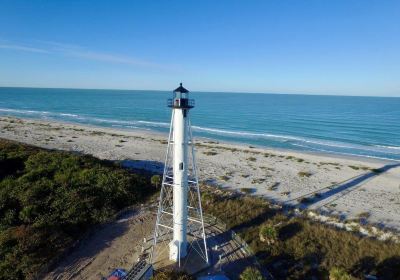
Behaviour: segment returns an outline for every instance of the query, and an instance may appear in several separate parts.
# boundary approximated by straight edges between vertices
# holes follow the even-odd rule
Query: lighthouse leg
[[[187,167],[188,159],[187,122],[185,109],[174,109],[175,111],[173,125],[174,157],[173,160],[173,180],[174,184],[173,189],[173,239],[170,244],[170,252],[169,256],[170,260],[178,261],[181,258],[185,257],[187,253],[187,201],[188,189],[187,180],[188,174]]]

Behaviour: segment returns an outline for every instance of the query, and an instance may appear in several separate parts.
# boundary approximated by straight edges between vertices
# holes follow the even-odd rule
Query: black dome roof
[[[182,86],[182,83],[180,83],[180,86],[173,91],[175,92],[186,93],[190,92]]]

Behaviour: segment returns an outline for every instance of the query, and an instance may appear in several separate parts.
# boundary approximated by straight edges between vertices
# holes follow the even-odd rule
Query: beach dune
[[[287,205],[303,209],[307,209],[330,216],[361,220],[382,227],[400,230],[400,162],[307,153],[261,148],[229,143],[224,143],[202,138],[195,138],[200,181],[208,184],[240,191],[264,197],[281,205]],[[49,121],[0,117],[0,138],[12,140],[46,148],[72,151],[92,155],[99,158],[120,161],[128,167],[141,168],[161,173],[165,154],[167,134],[138,130],[120,130]]]

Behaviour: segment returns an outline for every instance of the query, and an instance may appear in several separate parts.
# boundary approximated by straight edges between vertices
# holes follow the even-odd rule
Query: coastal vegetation
[[[254,184],[261,184],[265,182],[266,180],[266,178],[256,178],[252,180],[251,183]]]
[[[366,274],[375,275],[380,279],[397,279],[400,274],[400,244],[388,241],[380,241],[372,238],[364,237],[320,223],[314,222],[308,218],[287,213],[271,205],[263,199],[245,195],[233,195],[227,191],[220,190],[216,191],[212,187],[203,186],[202,195],[205,213],[213,215],[226,223],[228,229],[232,229],[246,241],[259,260],[260,264],[265,267],[278,279],[363,279]]]
[[[298,171],[298,176],[301,177],[308,177],[312,176],[312,173],[304,171],[300,171],[299,173]]]
[[[240,191],[247,194],[251,194],[252,193],[256,191],[252,188],[240,188]]]
[[[334,268],[331,269],[329,275],[329,280],[352,280],[352,277],[345,271],[343,269],[334,267]]]
[[[168,270],[164,270],[166,271],[160,271],[156,272],[154,276],[150,279],[155,280],[194,280],[195,278],[191,276],[184,272],[180,271]]]
[[[348,166],[354,170],[359,170],[360,168],[361,167],[350,165]]]
[[[280,184],[279,182],[277,182],[273,183],[270,187],[269,185],[268,190],[274,191],[277,190]]]
[[[215,151],[210,150],[212,151],[207,151],[203,152],[204,154],[209,156],[213,156],[219,154]]]
[[[226,175],[223,175],[218,178],[222,181],[226,181],[230,180],[230,177]]]
[[[264,280],[264,278],[261,273],[257,268],[251,267],[249,267],[245,269],[240,276],[240,280]]]
[[[274,226],[272,225],[264,225],[260,227],[260,234],[259,232],[260,240],[261,242],[265,242],[269,244],[273,244],[277,240],[278,234],[278,233]]]
[[[151,184],[157,188],[160,186],[162,179],[160,175],[153,175],[150,180],[151,180]]]
[[[89,156],[57,151],[51,151],[6,141],[0,140],[0,279],[31,279],[94,226],[110,219],[121,209],[142,202],[156,190],[155,186],[159,186],[161,178],[131,173],[112,162],[99,160]],[[285,212],[273,206],[263,199],[242,194],[232,193],[203,186],[202,197],[205,213],[218,217],[246,241],[259,260],[260,264],[265,267],[278,279],[327,279],[335,277],[352,277],[348,279],[363,279],[365,274],[377,275],[381,279],[395,279],[400,273],[400,244],[368,238],[312,221],[308,218]],[[279,181],[272,185],[278,189]],[[368,215],[364,213],[359,214],[360,218]],[[246,188],[241,191],[246,192],[252,188]]]
[[[95,225],[105,222],[114,216],[119,210],[143,201],[154,191],[147,176],[129,172],[114,163],[97,159],[89,156],[63,152],[46,150],[4,140],[0,140],[0,279],[33,279],[44,268]]]

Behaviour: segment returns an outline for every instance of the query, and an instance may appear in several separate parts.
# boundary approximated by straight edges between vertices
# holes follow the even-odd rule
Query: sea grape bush
[[[149,187],[149,179],[145,176],[131,173],[110,162],[102,161],[92,157],[63,152],[46,150],[6,141],[0,139],[0,279],[32,279],[44,265],[70,245],[92,226],[107,220],[123,208],[143,200],[154,188]]]

